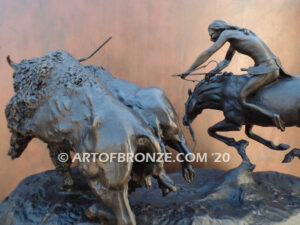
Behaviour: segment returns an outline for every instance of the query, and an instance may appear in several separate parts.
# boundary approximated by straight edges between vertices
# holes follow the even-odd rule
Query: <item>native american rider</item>
[[[241,105],[249,109],[257,111],[272,119],[276,127],[282,131],[285,129],[285,125],[279,115],[268,110],[260,107],[257,105],[247,102],[248,97],[256,93],[265,86],[277,80],[281,76],[291,76],[282,69],[280,61],[271,51],[263,41],[254,33],[250,30],[229,25],[225,22],[221,20],[216,20],[208,26],[208,31],[212,41],[215,42],[212,46],[200,54],[188,70],[181,75],[181,78],[184,78],[198,67],[208,60],[211,56],[227,42],[229,42],[230,46],[227,52],[225,59],[219,63],[215,69],[209,72],[206,78],[212,76],[227,67],[236,51],[251,57],[254,61],[255,65],[247,69],[243,69],[253,76],[242,89],[239,100]]]

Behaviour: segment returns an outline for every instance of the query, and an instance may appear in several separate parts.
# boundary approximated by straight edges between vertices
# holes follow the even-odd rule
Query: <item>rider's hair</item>
[[[221,20],[216,20],[214,21],[210,24],[208,28],[210,29],[217,30],[236,30],[244,32],[247,35],[251,34],[250,33],[254,34],[251,30],[244,28],[240,28],[240,27],[227,24],[225,21]]]

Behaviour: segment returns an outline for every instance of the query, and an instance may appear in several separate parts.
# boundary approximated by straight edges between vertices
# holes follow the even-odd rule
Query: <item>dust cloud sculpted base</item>
[[[205,224],[219,224],[223,223],[234,224],[285,224],[294,224],[300,216],[300,178],[275,172],[260,172],[250,173],[247,166],[242,164],[240,167],[226,172],[220,170],[206,169],[196,170],[195,182],[191,184],[186,183],[180,174],[171,174],[171,178],[175,181],[178,187],[178,193],[171,193],[163,199],[159,196],[160,190],[155,183],[150,190],[138,189],[129,197],[131,206],[136,216],[137,224],[149,225],[168,224],[172,225]],[[20,225],[27,224],[38,225],[43,224],[48,225],[52,224],[63,225],[69,224],[86,225],[94,225],[98,223],[88,220],[84,215],[85,208],[94,202],[98,201],[97,197],[93,194],[77,168],[72,168],[72,172],[77,188],[72,193],[66,194],[57,191],[61,181],[60,175],[55,171],[49,171],[31,176],[22,181],[19,185],[0,205],[0,224],[5,225]]]

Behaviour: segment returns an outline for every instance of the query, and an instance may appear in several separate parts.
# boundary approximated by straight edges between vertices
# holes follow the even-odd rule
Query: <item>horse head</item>
[[[223,90],[224,84],[229,76],[227,75],[223,75],[221,76],[217,76],[213,77],[208,80],[201,80],[195,87],[193,93],[190,88],[188,92],[189,96],[185,104],[185,114],[183,120],[183,124],[188,127],[193,121],[197,115],[202,113],[203,109],[209,108],[213,109],[217,109],[222,110]]]

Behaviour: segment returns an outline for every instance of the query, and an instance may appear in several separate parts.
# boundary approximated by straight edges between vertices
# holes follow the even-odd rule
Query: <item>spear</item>
[[[219,75],[223,73],[190,73],[192,74],[188,74],[188,76],[193,75],[209,75],[207,74]],[[181,74],[174,74],[170,76],[176,77],[180,77],[183,75]]]

